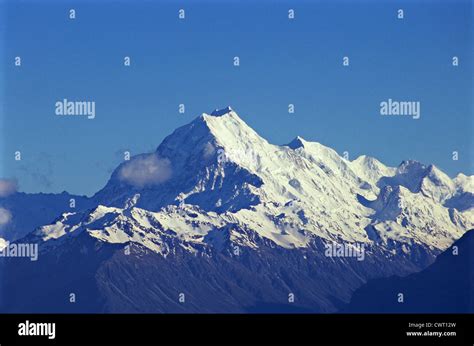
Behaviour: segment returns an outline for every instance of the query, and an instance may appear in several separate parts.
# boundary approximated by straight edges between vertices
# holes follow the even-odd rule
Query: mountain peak
[[[292,140],[287,146],[292,149],[297,149],[303,147],[304,147],[307,142],[307,141],[302,138],[303,137],[298,136]]]
[[[468,176],[462,173],[459,173],[454,179],[454,183],[455,183],[459,190],[467,192],[474,194],[474,175]]]
[[[389,177],[395,175],[395,168],[390,167],[386,166],[374,157],[369,156],[365,155],[361,155],[354,160],[350,162],[351,168],[356,172],[358,176],[362,178],[366,181],[375,186],[376,186],[378,181],[383,177]]]
[[[375,169],[379,170],[383,170],[385,175],[392,175],[395,173],[395,169],[386,166],[381,162],[377,159],[371,156],[363,155],[361,155],[355,159],[351,162],[353,166],[357,166],[356,165],[364,167],[366,169],[374,170]],[[390,171],[394,171],[391,174]]]
[[[352,161],[355,162],[372,162],[379,161],[374,158],[370,156],[365,155],[361,155]]]
[[[427,167],[425,165],[418,161],[414,160],[403,160],[397,169],[398,173],[402,174],[407,173],[418,173],[423,172],[425,171]]]
[[[231,112],[233,112],[233,109],[229,106],[226,107],[222,109],[215,109],[210,115],[218,117],[221,116],[228,114]]]

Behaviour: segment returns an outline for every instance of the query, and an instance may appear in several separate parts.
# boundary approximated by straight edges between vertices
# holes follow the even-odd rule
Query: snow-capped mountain
[[[30,242],[39,242],[45,261],[50,267],[86,251],[96,252],[94,242],[112,252],[94,264],[94,289],[107,301],[106,305],[94,306],[91,310],[122,311],[148,311],[152,309],[176,311],[234,311],[265,310],[261,304],[274,306],[295,288],[299,293],[299,307],[313,311],[335,311],[340,301],[348,301],[352,291],[371,278],[397,274],[402,275],[425,268],[437,255],[474,226],[473,178],[461,174],[453,180],[433,165],[427,166],[414,161],[405,161],[397,168],[387,167],[374,158],[362,156],[353,161],[346,160],[330,147],[298,137],[285,146],[274,145],[262,138],[229,107],[199,117],[168,136],[153,153],[138,155],[122,163],[113,173],[106,186],[87,202],[87,208],[68,209],[51,222],[41,225],[25,238]],[[110,268],[112,262],[139,281],[143,279],[139,273],[130,274],[130,260],[145,255],[148,274],[160,276],[146,300],[133,296],[127,304],[117,301],[119,295],[131,295],[131,287],[112,289],[110,285],[125,285],[117,282],[124,274]],[[183,279],[221,299],[221,304],[194,293],[201,305],[188,306],[187,310],[175,302],[169,302]],[[364,244],[365,260],[360,262],[353,258],[325,256],[326,245],[335,243],[353,246]],[[110,254],[127,246],[134,248],[136,256]],[[198,258],[190,273],[183,258]],[[17,280],[26,280],[29,272],[26,268],[21,274],[12,272]],[[179,272],[176,277],[164,276],[165,269]],[[197,279],[208,274],[213,282],[203,283]],[[239,292],[233,295],[225,290],[226,284]],[[158,263],[164,271],[159,274],[152,271]],[[222,271],[223,260],[231,274]],[[69,281],[62,276],[60,286]],[[255,278],[255,269],[263,278]],[[150,303],[153,295],[159,302]]]
[[[178,236],[192,243],[205,243],[207,234],[214,229],[233,224],[241,228],[247,228],[285,248],[305,247],[316,236],[328,241],[339,241],[373,243],[375,239],[383,246],[391,247],[387,240],[410,244],[417,243],[435,251],[443,250],[473,225],[473,220],[454,208],[446,208],[442,203],[465,189],[469,191],[468,178],[454,181],[431,164],[427,167],[415,161],[405,161],[396,169],[385,166],[374,158],[363,156],[351,162],[344,159],[334,150],[316,142],[307,142],[299,136],[286,146],[271,145],[240,119],[236,113],[229,108],[210,115],[204,114],[188,125],[180,128],[164,140],[155,153],[140,155],[123,164],[116,169],[107,185],[93,197],[99,206],[78,224],[76,213],[67,213],[54,224],[41,227],[36,233],[47,239],[72,232],[83,226],[93,236],[109,242],[141,242],[151,249],[161,252],[155,245],[144,240],[158,229],[174,231]],[[120,226],[101,227],[111,222],[113,215],[124,215],[117,221],[120,225],[129,222],[130,233]],[[140,230],[145,233],[145,237],[137,237]],[[96,230],[90,223],[101,226]],[[256,246],[249,241],[246,246]]]
[[[74,204],[77,209],[86,209],[92,206],[90,199],[84,196],[78,196],[63,192],[59,194],[42,193],[29,194],[25,193],[16,192],[5,196],[0,195],[0,210],[8,210],[9,221],[4,223],[0,221],[0,239],[11,242],[23,238],[33,230],[38,227],[49,223],[67,210],[71,209],[70,206],[71,200],[74,200]],[[0,250],[2,247],[2,241],[0,240]]]

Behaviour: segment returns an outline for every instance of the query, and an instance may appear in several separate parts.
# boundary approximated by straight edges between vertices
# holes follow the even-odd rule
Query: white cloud
[[[9,210],[8,210],[4,208],[0,208],[0,226],[6,225],[7,224],[11,221],[12,215]]]
[[[141,156],[134,158],[122,167],[119,173],[119,179],[128,183],[133,186],[140,188],[147,186],[151,186],[160,184],[168,180],[172,174],[171,162],[167,159],[160,158],[155,154],[148,154],[150,155]]]
[[[17,190],[17,184],[16,180],[12,179],[0,179],[0,197],[6,197],[16,192]]]

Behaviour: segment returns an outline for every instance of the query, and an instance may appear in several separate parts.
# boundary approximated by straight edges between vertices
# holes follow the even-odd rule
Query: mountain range
[[[327,146],[298,137],[283,146],[271,144],[255,132],[231,108],[227,107],[199,117],[167,136],[154,152],[134,156],[117,167],[104,187],[91,197],[62,194],[28,194],[16,192],[0,198],[0,207],[11,212],[11,220],[0,228],[2,241],[39,244],[40,254],[38,262],[17,258],[4,258],[1,272],[3,285],[0,310],[8,312],[333,312],[341,310],[349,303],[354,292],[370,280],[416,273],[431,265],[439,254],[448,249],[469,230],[474,228],[474,176],[459,175],[452,179],[437,167],[410,160],[404,161],[397,167],[388,167],[373,157],[365,156],[349,161]],[[328,249],[335,244],[344,251],[328,255]],[[351,250],[364,252],[363,258],[347,255]],[[362,303],[357,311],[365,311]]]

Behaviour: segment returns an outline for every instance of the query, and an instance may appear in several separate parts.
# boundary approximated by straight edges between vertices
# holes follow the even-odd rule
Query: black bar
[[[53,345],[66,344],[88,345],[93,344],[127,344],[131,345],[150,344],[160,345],[165,344],[288,344],[293,345],[300,344],[393,345],[417,344],[430,345],[474,345],[474,320],[472,314],[448,314],[444,315],[422,314],[399,314],[387,315],[365,314],[220,314],[136,314],[81,314],[33,315],[14,314],[0,316],[0,345],[31,344],[49,344]],[[55,322],[55,339],[50,339],[46,336],[18,336],[19,324],[27,321],[39,323]],[[408,336],[406,332],[455,332],[456,336]],[[409,327],[409,323],[424,324],[420,327]],[[449,327],[450,322],[457,325]],[[432,323],[428,328],[427,323]]]

